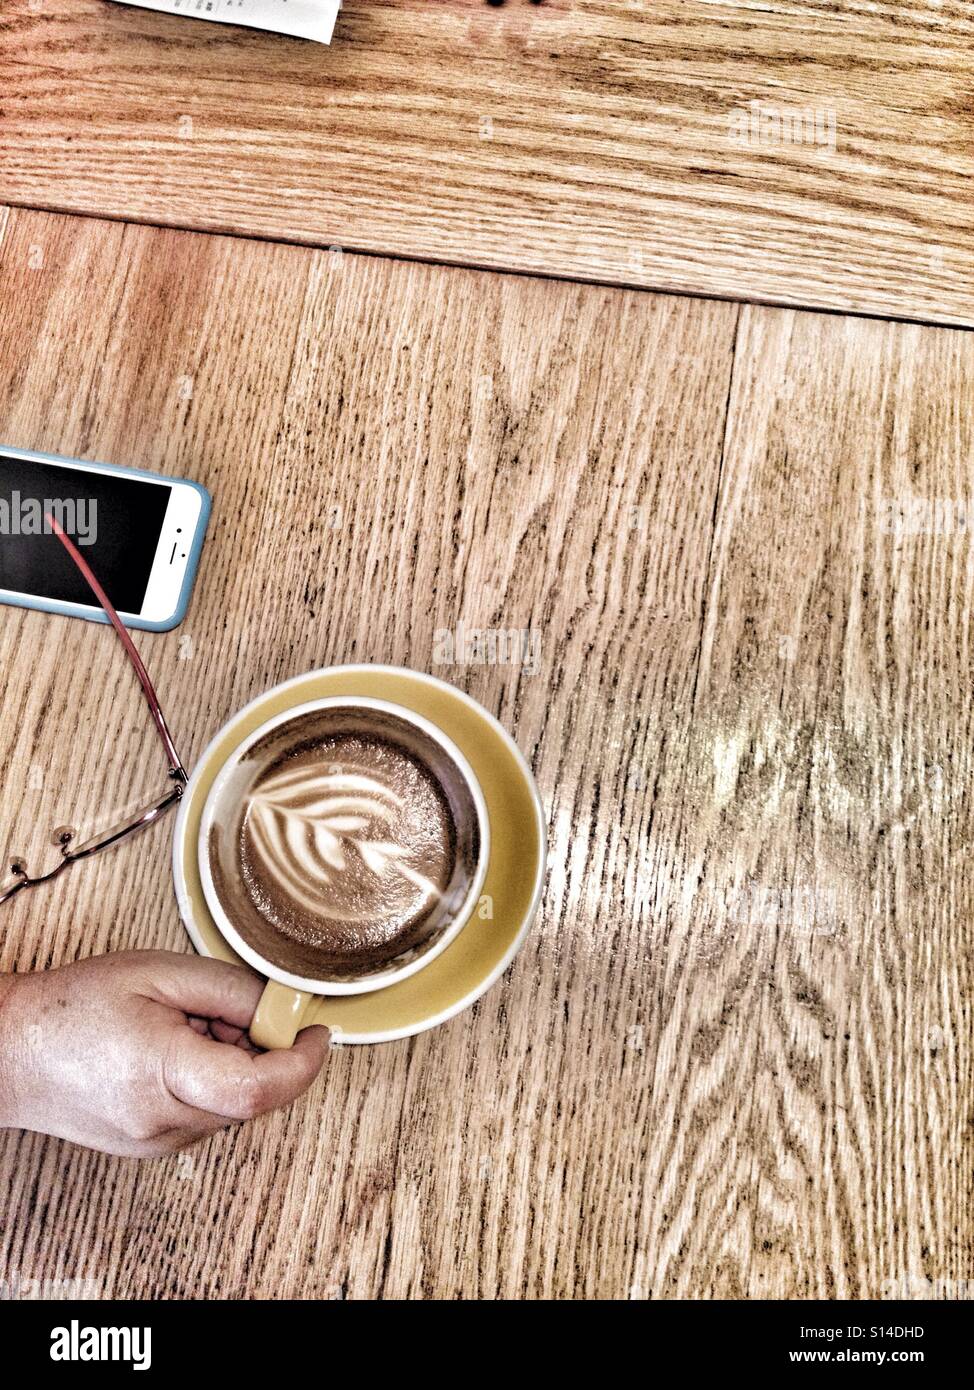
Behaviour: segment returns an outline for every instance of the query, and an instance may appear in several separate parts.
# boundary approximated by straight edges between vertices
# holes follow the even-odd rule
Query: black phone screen
[[[54,601],[97,606],[96,598],[59,540],[44,522],[45,514],[52,514],[78,547],[118,611],[140,614],[172,489],[169,485],[128,476],[67,467],[13,456],[0,451],[0,588]]]

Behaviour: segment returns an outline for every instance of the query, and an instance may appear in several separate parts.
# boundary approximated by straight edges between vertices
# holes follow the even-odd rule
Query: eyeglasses
[[[60,848],[61,860],[48,872],[31,877],[23,860],[15,857],[8,866],[13,878],[0,886],[0,905],[23,890],[54,879],[72,863],[85,859],[154,823],[181,799],[187,780],[187,774],[177,752],[157,697],[140,656],[114,608],[86,561],[55,518],[47,514],[45,521],[64,546],[92,590],[119,637],[138,678],[168,761],[170,788],[164,795],[106,831],[79,844],[75,844],[75,830],[66,827],[55,832],[54,841]]]

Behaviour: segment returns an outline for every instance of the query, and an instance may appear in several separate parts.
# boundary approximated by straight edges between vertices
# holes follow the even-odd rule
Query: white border
[[[352,663],[303,673],[263,692],[245,706],[215,734],[199,758],[178,810],[173,839],[173,869],[176,898],[182,920],[197,951],[207,957],[209,953],[193,919],[191,902],[183,875],[182,834],[194,778],[208,762],[216,745],[234,725],[268,697],[294,687],[315,677],[327,674],[380,673],[409,676],[448,692],[463,702],[498,733],[511,751],[532,794],[538,840],[538,864],[531,899],[520,930],[501,960],[470,992],[448,1008],[413,1025],[374,1033],[349,1033],[332,1028],[333,1043],[360,1045],[393,1041],[416,1035],[445,1023],[478,1000],[501,977],[521,948],[539,907],[544,884],[547,860],[547,826],[542,801],[533,775],[521,751],[509,733],[492,714],[465,692],[437,677],[407,668],[384,664]]]
[[[178,607],[187,569],[192,557],[193,542],[202,510],[202,499],[198,491],[188,484],[174,479],[166,511],[160,531],[155,555],[147,583],[141,611],[137,616],[148,622],[164,622],[173,616]],[[176,535],[179,527],[183,536]],[[179,546],[185,547],[180,554]]]

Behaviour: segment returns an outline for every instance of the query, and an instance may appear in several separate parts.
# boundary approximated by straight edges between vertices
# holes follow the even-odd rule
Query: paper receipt
[[[329,44],[342,0],[121,0],[122,3],[167,13],[217,22],[252,27]]]

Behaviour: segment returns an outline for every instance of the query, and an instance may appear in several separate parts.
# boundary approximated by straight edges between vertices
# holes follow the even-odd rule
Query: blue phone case
[[[0,454],[36,461],[73,464],[87,466],[111,473],[191,486],[201,497],[201,511],[187,559],[187,565],[175,612],[169,618],[153,622],[129,615],[120,617],[127,628],[154,631],[168,631],[176,627],[184,618],[192,590],[211,509],[211,497],[201,484],[184,479],[140,469],[100,463],[0,445]],[[0,589],[0,603],[108,624],[109,619],[101,607],[92,607],[20,595]]]

